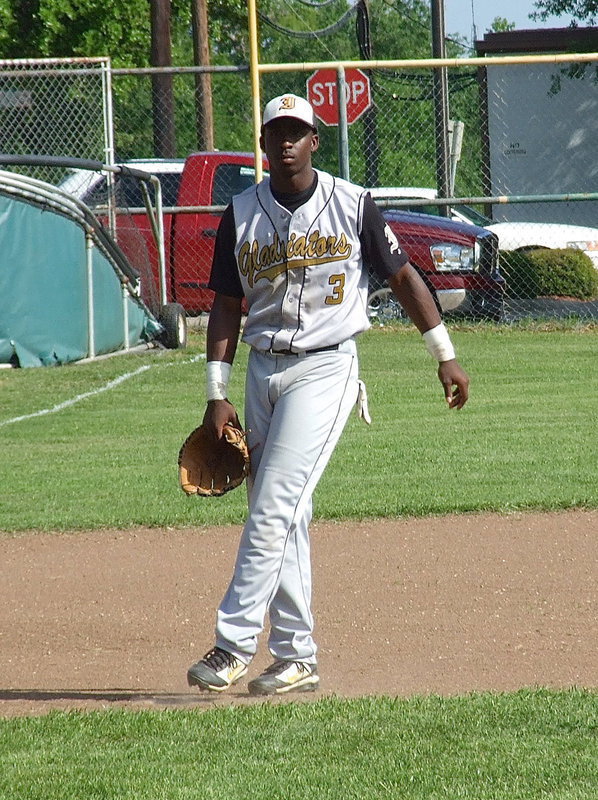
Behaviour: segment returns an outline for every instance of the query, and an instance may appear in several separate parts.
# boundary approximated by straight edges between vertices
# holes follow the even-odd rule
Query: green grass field
[[[302,798],[398,798],[410,800],[592,800],[598,796],[598,695],[591,691],[538,691],[441,697],[338,699],[197,711],[53,713],[41,718],[0,719],[0,798],[8,800],[138,800]],[[592,327],[549,330],[476,326],[453,332],[460,359],[472,378],[471,402],[460,412],[446,410],[433,364],[413,328],[374,329],[360,339],[361,371],[370,395],[371,428],[352,418],[315,497],[315,516],[327,519],[598,506],[598,329]],[[204,367],[202,334],[193,333],[189,350],[117,357],[87,365],[0,372],[0,531],[75,530],[102,527],[209,525],[242,521],[246,503],[243,489],[211,502],[185,496],[177,486],[176,456],[181,442],[203,414]],[[231,396],[241,407],[244,346],[233,373]]]
[[[315,516],[328,519],[433,514],[482,510],[551,509],[598,505],[598,330],[531,331],[480,327],[453,333],[460,359],[472,377],[471,402],[461,411],[447,411],[433,363],[413,328],[373,330],[360,338],[361,373],[368,387],[373,424],[368,428],[353,415],[315,496]],[[118,357],[87,365],[0,372],[0,445],[2,449],[0,530],[60,530],[118,526],[183,526],[241,522],[245,512],[245,491],[233,492],[213,503],[187,497],[178,489],[176,459],[181,442],[203,416],[205,360],[201,360],[203,341],[198,333],[190,350]],[[241,412],[246,348],[242,346],[233,373],[231,396]],[[55,412],[13,421],[66,403],[82,395],[89,395]],[[119,378],[122,382],[102,392]]]
[[[200,712],[158,712],[54,713],[42,718],[4,720],[0,725],[0,798],[14,800],[216,800],[220,798],[286,800],[338,799],[369,800],[396,798],[447,800],[595,800],[598,780],[596,695],[579,691],[553,692],[539,690],[500,695],[473,695],[461,698],[367,698],[348,701],[328,699],[306,704],[260,705]]]

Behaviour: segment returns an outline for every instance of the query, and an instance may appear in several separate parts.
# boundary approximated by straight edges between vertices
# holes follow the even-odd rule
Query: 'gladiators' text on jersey
[[[342,261],[350,256],[353,246],[344,235],[325,237],[318,228],[307,236],[292,233],[288,241],[281,240],[275,231],[273,244],[262,244],[259,240],[245,241],[239,251],[238,258],[239,271],[247,280],[249,286],[253,286],[255,281],[264,279],[272,281],[277,275],[290,269],[303,269],[332,261]]]

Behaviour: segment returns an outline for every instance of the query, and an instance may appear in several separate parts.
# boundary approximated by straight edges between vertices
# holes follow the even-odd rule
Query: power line
[[[349,20],[356,12],[355,7],[351,7],[335,22],[321,29],[313,31],[298,31],[287,28],[275,22],[262,12],[258,10],[257,14],[260,20],[267,24],[275,30],[286,35],[297,38],[310,39],[332,34],[343,28]]]
[[[322,2],[317,1],[313,2],[310,0],[296,0],[304,5],[316,8],[323,8],[337,1],[338,0],[322,0]]]

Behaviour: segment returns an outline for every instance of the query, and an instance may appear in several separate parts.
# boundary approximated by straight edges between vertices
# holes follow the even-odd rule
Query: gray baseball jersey
[[[305,200],[296,210],[290,210],[277,201],[271,190],[269,178],[235,197],[220,225],[209,287],[217,292],[247,298],[249,310],[242,339],[259,350],[286,349],[305,351],[347,340],[370,327],[367,315],[368,267],[385,279],[399,270],[409,260],[368,194],[360,187],[316,169],[316,179]]]

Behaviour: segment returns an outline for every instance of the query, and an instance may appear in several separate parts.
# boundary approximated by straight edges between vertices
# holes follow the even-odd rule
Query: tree
[[[0,0],[0,58],[78,57],[109,56],[116,67],[144,67],[150,64],[150,4],[146,0],[29,0]],[[173,40],[188,39],[191,52],[191,10],[189,0],[172,0]],[[230,5],[238,4],[239,0],[224,0],[215,7],[228,9]],[[178,36],[179,30],[186,32],[183,37]],[[193,63],[188,59],[185,64]]]
[[[510,22],[505,18],[501,17],[495,17],[491,25],[490,32],[505,32],[513,30],[516,28],[516,23]]]
[[[116,63],[138,66],[147,64],[149,52],[149,8],[147,0],[129,0],[125,3],[115,0],[107,0],[101,3],[97,0],[9,0],[3,7],[4,34],[0,39],[0,53],[3,58],[69,57],[82,56],[112,56]]]
[[[553,15],[557,16],[566,14],[586,23],[591,26],[598,22],[598,0],[537,0],[534,4],[538,11],[531,15],[534,20],[544,20]]]

